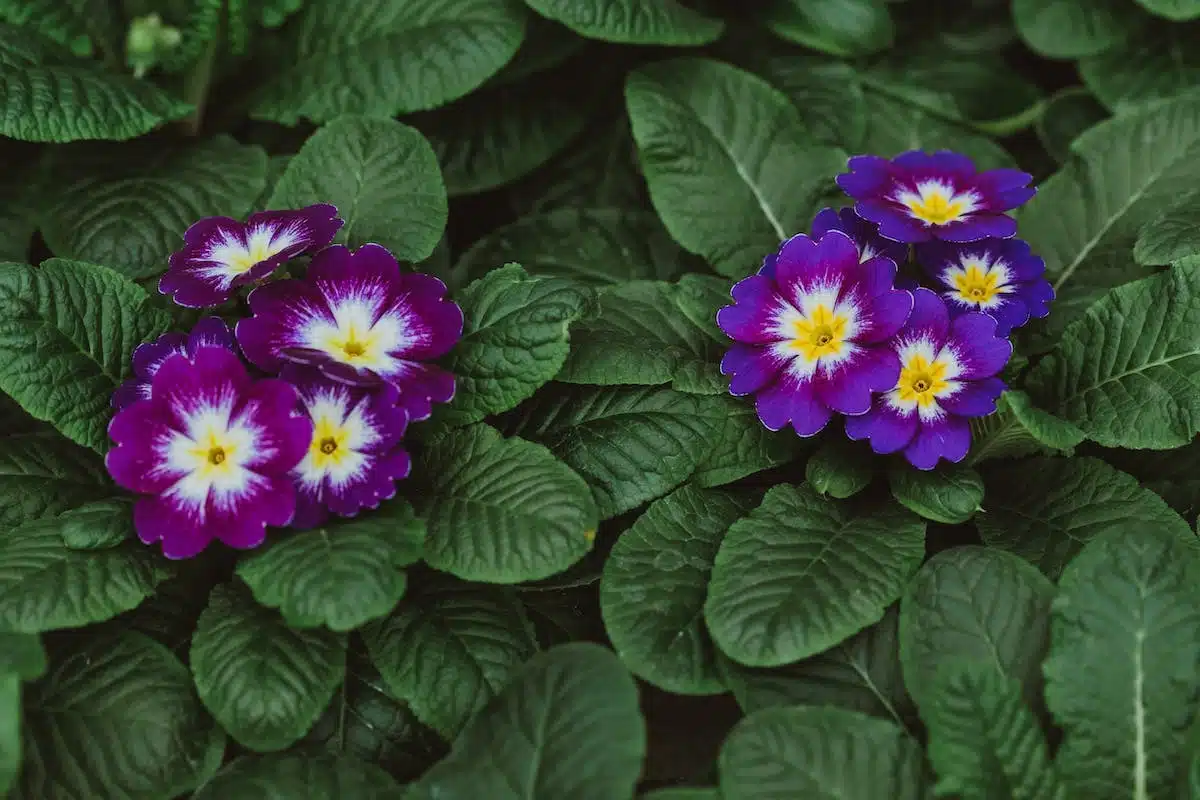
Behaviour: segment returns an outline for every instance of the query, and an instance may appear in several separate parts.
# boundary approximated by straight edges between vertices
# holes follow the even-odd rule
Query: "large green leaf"
[[[701,459],[690,479],[698,486],[709,487],[724,485],[789,462],[808,444],[788,430],[773,432],[763,426],[752,404],[727,395],[704,398],[705,413],[713,413],[719,421],[717,435],[710,448]],[[699,391],[702,386],[688,386],[688,391]]]
[[[988,489],[986,513],[978,515],[974,522],[987,545],[1005,549],[1031,561],[1051,579],[1057,579],[1068,562],[1093,538],[1108,531],[1124,531],[1132,536],[1149,527],[1186,539],[1195,539],[1191,527],[1156,494],[1140,486],[1138,480],[1094,458],[1037,458],[997,467],[984,473]]]
[[[725,740],[719,759],[721,800],[879,800],[919,800],[926,795],[920,747],[902,729],[889,722],[840,708],[794,706],[762,710],[742,720]]]
[[[701,15],[675,0],[526,0],[527,4],[539,14],[564,25],[583,37],[621,44],[682,46],[707,44],[718,38],[724,29],[723,21]]]
[[[1031,371],[1026,384],[1032,396],[1103,446],[1139,449],[1169,449],[1189,443],[1200,430],[1200,334],[1200,258],[1180,262],[1169,271],[1113,289],[1067,329],[1057,347]]]
[[[716,666],[716,652],[702,619],[711,567],[727,528],[753,506],[752,496],[723,490],[705,490],[686,485],[656,502],[618,539],[605,563],[600,588],[600,604],[606,631],[623,662],[640,677],[668,691],[683,694],[717,694],[725,690]]]
[[[901,604],[900,629],[901,659],[906,686],[921,710],[927,707],[936,697],[933,687],[940,664],[949,658],[983,664],[997,672],[1020,680],[1030,698],[1040,689],[1040,663],[1047,646],[1048,610],[1055,589],[1049,580],[1026,562],[1012,554],[970,545],[942,551],[928,561],[909,584]]]
[[[1196,87],[1200,82],[1200,58],[1191,43],[1200,31],[1200,24],[1152,26],[1133,35],[1129,40],[1103,52],[1081,60],[1079,70],[1085,84],[1105,106],[1119,113],[1125,112],[1173,97]]]
[[[1183,448],[1164,451],[1106,451],[1102,454],[1107,462],[1137,478],[1139,483],[1162,498],[1174,510],[1188,519],[1193,519],[1200,508],[1200,438]]]
[[[1093,55],[1104,52],[1123,40],[1129,29],[1130,21],[1138,16],[1133,4],[1120,0],[1014,0],[1012,10],[1017,29],[1025,43],[1038,54],[1051,58],[1070,59]]]
[[[419,474],[425,476],[430,486],[418,497],[427,520],[425,560],[432,566],[467,580],[514,583],[550,577],[572,565],[590,551],[598,522],[595,502],[582,478],[542,446],[516,437],[505,439],[489,426],[479,424],[448,433],[425,445]]]
[[[64,542],[69,548],[77,550],[98,550],[114,547],[134,538],[136,534],[133,517],[134,504],[129,497],[116,497],[92,502],[64,511],[60,518],[61,525],[60,532]]]
[[[636,685],[612,652],[592,643],[569,643],[533,657],[496,698],[481,710],[455,741],[451,753],[408,789],[406,800],[428,800],[451,797],[521,800],[564,798],[575,800],[608,800],[631,797],[640,772],[646,744],[646,730],[639,711]]]
[[[764,255],[775,250],[783,240],[807,227],[834,175],[844,167],[845,152],[815,142],[795,105],[759,77],[723,63],[707,59],[681,58],[641,67],[630,74],[626,83],[626,103],[654,207],[675,239],[686,249],[705,258],[720,274],[741,278],[758,267]]]
[[[1012,459],[1035,454],[1062,452],[1071,453],[1085,438],[1084,433],[1074,426],[1034,406],[1028,395],[1020,390],[1009,389],[1002,394],[994,414],[971,419],[972,445],[966,463],[969,467],[991,459]]]
[[[1140,231],[1133,252],[1135,260],[1140,264],[1149,265],[1167,264],[1189,256],[1200,255],[1200,191],[1186,196],[1165,213],[1146,223]]]
[[[259,604],[278,609],[288,625],[298,628],[325,626],[335,631],[347,632],[391,612],[404,593],[407,580],[402,568],[420,559],[425,529],[406,500],[395,499],[353,520],[315,530],[293,533],[240,560],[236,573],[248,584]]]
[[[346,636],[326,630],[299,630],[289,627],[277,613],[257,605],[245,588],[225,583],[212,590],[207,608],[200,616],[191,644],[189,659],[199,697],[225,730],[242,745],[260,753],[285,749],[303,737],[321,714],[343,677],[346,649]]]
[[[976,514],[984,497],[984,484],[977,472],[969,467],[957,465],[951,465],[937,471],[920,471],[912,468],[907,464],[898,464],[887,471],[892,495],[900,504],[917,514],[932,521],[950,525],[962,524]]]
[[[854,57],[870,55],[890,47],[894,37],[894,26],[885,0],[849,0],[837,3],[807,3],[802,0],[775,0],[763,11],[762,19],[772,32],[784,39],[806,47],[841,57]]]
[[[1071,796],[1097,799],[1170,797],[1185,751],[1186,728],[1195,717],[1200,696],[1200,675],[1195,666],[1200,648],[1200,552],[1168,532],[1140,527],[1136,535],[1112,530],[1094,538],[1065,570],[1051,613],[1051,649],[1045,664],[1046,703],[1065,733],[1056,761]]]
[[[37,269],[17,264],[0,264],[0,390],[15,398],[33,417],[50,422],[72,441],[103,453],[109,446],[107,428],[111,415],[110,396],[129,373],[133,348],[165,331],[171,323],[167,314],[152,307],[144,290],[103,266],[52,258]]]
[[[392,695],[408,704],[418,719],[452,741],[469,719],[506,685],[520,666],[537,650],[533,629],[513,591],[505,588],[478,588],[450,581],[438,581],[409,596],[392,615],[367,627],[363,634],[373,662]]]
[[[769,490],[760,506],[730,527],[716,557],[704,612],[709,631],[720,649],[733,660],[749,666],[779,666],[826,651],[881,619],[886,608],[901,596],[905,584],[919,566],[924,553],[925,522],[893,504],[856,513],[848,503],[822,498],[809,486],[779,485]]]
[[[373,0],[310,0],[289,27],[291,35],[259,93],[251,115],[290,126],[303,118],[320,123],[347,112],[385,117],[436,108],[471,92],[503,67],[516,54],[524,35],[526,13],[516,0],[409,0],[401,4]]]
[[[116,636],[92,638],[55,663],[47,677],[25,689],[23,742],[24,764],[11,800],[118,797],[152,800],[187,794],[217,769],[224,751],[225,735],[206,713],[195,694],[190,673],[166,648],[139,633],[127,632]]]
[[[46,654],[39,636],[35,634],[0,632],[0,673],[14,673],[21,681],[31,681],[40,677],[45,673],[47,666]]]
[[[271,194],[269,208],[297,208],[316,203],[334,203],[345,222],[335,241],[356,248],[368,242],[385,245],[399,260],[417,262],[429,256],[442,236],[448,216],[448,202],[438,163],[431,146],[417,130],[394,120],[359,116],[339,116],[312,135],[290,161]]]
[[[351,757],[308,752],[290,752],[260,756],[243,756],[229,763],[193,796],[193,800],[327,800],[334,798],[349,800],[394,800],[403,791],[389,775],[377,766]]]
[[[31,433],[5,437],[0,448],[0,529],[10,528],[44,517],[53,516],[88,502],[113,495],[117,491],[109,481],[102,459],[95,454],[52,433]]]
[[[836,499],[845,499],[858,493],[870,483],[875,473],[876,460],[870,450],[862,445],[838,438],[823,443],[820,448],[809,457],[805,467],[806,480],[818,494],[827,495]]]

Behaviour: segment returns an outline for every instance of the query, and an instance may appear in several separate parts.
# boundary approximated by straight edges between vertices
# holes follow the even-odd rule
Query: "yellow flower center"
[[[815,308],[810,316],[797,319],[793,322],[793,337],[788,344],[789,348],[798,353],[809,362],[815,361],[823,356],[838,356],[844,347],[848,319],[845,314],[836,313],[822,303]]]
[[[313,466],[319,469],[324,469],[331,465],[339,464],[350,454],[346,444],[349,438],[349,431],[342,425],[327,416],[322,416],[314,420],[314,434],[310,444],[309,453]]]
[[[918,354],[912,356],[902,368],[897,388],[900,400],[907,402],[914,402],[921,407],[927,407],[934,403],[937,397],[949,388],[949,384],[945,377],[947,365],[939,360],[929,361],[923,356]]]
[[[222,464],[226,459],[226,455],[224,449],[218,446],[209,450],[208,457],[208,462],[214,466]]]
[[[220,475],[230,474],[235,467],[234,457],[237,450],[236,446],[225,432],[210,428],[203,437],[188,449],[188,454],[194,461],[198,477],[206,480],[210,480]]]
[[[227,263],[229,272],[233,274],[242,274],[248,271],[257,264],[270,258],[273,254],[269,245],[269,241],[256,240],[252,239],[249,245],[246,249],[231,254]]]
[[[952,275],[951,280],[961,300],[968,303],[983,305],[991,302],[996,295],[1001,293],[1004,288],[1000,283],[1000,276],[991,270],[986,270],[977,265],[971,264],[963,270]]]
[[[344,360],[352,363],[358,361],[371,360],[378,338],[373,331],[360,332],[353,323],[345,327],[344,334],[331,336],[328,342],[327,350],[339,351]]]
[[[952,186],[937,182],[927,181],[917,185],[915,190],[902,190],[894,198],[905,206],[912,217],[932,225],[944,225],[955,221],[976,209],[976,198],[972,193],[956,194]]]

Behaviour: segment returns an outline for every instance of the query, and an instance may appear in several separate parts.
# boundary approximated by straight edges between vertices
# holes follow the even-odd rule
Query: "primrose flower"
[[[223,347],[232,351],[235,347],[233,336],[223,319],[209,316],[201,319],[188,334],[173,332],[164,334],[154,341],[140,344],[133,350],[132,365],[134,377],[120,386],[114,393],[111,400],[112,407],[118,411],[141,399],[148,399],[151,395],[151,383],[160,366],[170,356],[178,352],[191,358],[200,347],[209,346]]]
[[[244,224],[228,217],[209,217],[192,224],[184,234],[185,247],[170,257],[168,271],[160,278],[159,289],[181,306],[198,308],[218,305],[228,300],[235,288],[261,280],[287,261],[306,252],[313,252],[329,244],[343,224],[334,205],[316,204],[299,210],[267,211],[252,214]]]
[[[952,314],[968,311],[978,311],[992,316],[997,322],[997,336],[1007,336],[1014,329],[1023,325],[1031,318],[1046,317],[1055,294],[1052,286],[1044,279],[1045,265],[1042,259],[1032,253],[1029,244],[1019,239],[989,239],[966,244],[953,244],[934,241],[917,245],[916,258],[935,281],[941,284],[941,292]]]
[[[863,414],[871,407],[871,394],[894,387],[901,368],[895,351],[883,344],[902,327],[912,308],[912,294],[892,288],[897,268],[892,260],[880,255],[861,262],[858,248],[847,234],[832,230],[816,241],[802,234],[790,238],[760,272],[737,283],[731,293],[735,303],[718,310],[717,323],[735,343],[720,363],[722,374],[731,375],[730,392],[737,396],[757,393],[756,410],[765,427],[778,431],[790,423],[799,436],[813,436],[826,426],[834,413]]]
[[[874,155],[855,156],[848,160],[849,171],[836,177],[837,184],[855,200],[854,211],[864,219],[878,224],[880,236],[900,242],[922,242],[934,238],[956,242],[970,242],[989,237],[1008,238],[1016,233],[1016,221],[1005,213],[1029,200],[1037,190],[1027,186],[1033,176],[1017,170],[1001,169],[978,172],[969,157],[948,151],[940,151],[930,154],[912,150],[890,160]]]
[[[304,413],[312,420],[313,432],[305,454],[292,473],[298,493],[295,527],[312,527],[324,521],[331,512],[340,516],[352,516],[364,508],[372,509],[395,494],[395,482],[408,476],[411,467],[409,455],[400,445],[408,420],[406,412],[396,405],[400,393],[391,384],[380,384],[371,388],[352,386],[329,380],[314,368],[285,365],[281,377],[296,386]]]
[[[117,444],[106,456],[106,467],[118,485],[140,495],[134,509],[134,524],[140,539],[148,544],[161,540],[164,556],[175,560],[198,555],[215,538],[238,550],[256,547],[265,539],[265,527],[290,525],[296,507],[296,491],[289,473],[300,462],[312,438],[312,423],[297,411],[297,391],[288,383],[275,379],[253,380],[236,354],[222,347],[204,346],[189,355],[174,353],[162,362],[154,376],[149,399],[138,400],[116,414],[109,425],[109,436]]]
[[[817,240],[830,230],[841,231],[850,237],[859,249],[860,261],[865,261],[880,255],[888,257],[898,265],[904,265],[908,260],[910,245],[885,238],[879,234],[878,226],[860,217],[850,207],[835,211],[831,208],[824,208],[813,219],[811,237]]]
[[[892,342],[902,367],[899,378],[889,392],[879,397],[866,415],[846,418],[845,429],[850,440],[869,439],[874,452],[884,454],[902,451],[910,463],[920,470],[931,470],[941,458],[953,463],[963,460],[969,450],[971,437],[968,419],[993,413],[1005,385],[996,375],[1005,366],[1012,352],[1011,342],[996,335],[996,320],[978,312],[967,312],[951,320],[944,299],[926,288],[914,291],[914,307],[908,322]]]
[[[454,376],[429,362],[447,353],[461,337],[464,321],[462,310],[446,298],[446,285],[436,278],[421,273],[402,273],[394,256],[379,244],[365,244],[353,253],[343,245],[326,248],[312,260],[305,279],[274,282],[254,289],[248,299],[253,316],[237,322],[236,337],[249,361],[272,373],[288,362],[314,366],[330,379],[347,384],[369,386],[384,382],[394,384],[400,393],[400,404],[414,422],[430,417],[433,402],[449,402],[455,393]]]

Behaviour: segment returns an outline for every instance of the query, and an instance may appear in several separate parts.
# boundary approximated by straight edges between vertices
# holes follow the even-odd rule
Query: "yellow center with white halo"
[[[894,199],[907,208],[909,213],[913,218],[932,225],[944,225],[960,220],[980,207],[979,197],[973,192],[957,192],[950,184],[935,180],[919,181],[914,190],[907,188],[901,189],[894,195]]]

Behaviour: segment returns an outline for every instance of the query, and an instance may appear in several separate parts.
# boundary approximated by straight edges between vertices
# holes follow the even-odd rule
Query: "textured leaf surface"
[[[595,503],[583,479],[542,446],[515,437],[506,439],[489,427],[479,424],[443,435],[426,447],[418,474],[428,476],[431,486],[419,496],[427,521],[425,560],[432,566],[467,580],[510,583],[541,579],[565,570],[590,550],[598,522]]]
[[[95,550],[112,548],[136,537],[133,519],[133,504],[129,498],[123,497],[90,502],[64,512],[60,517],[62,538],[67,547],[77,550]]]
[[[968,467],[953,465],[934,471],[927,472],[915,470],[904,463],[889,470],[889,480],[892,496],[902,505],[920,516],[935,522],[951,525],[963,523],[975,515],[984,497],[984,484],[978,473]]]
[[[1186,197],[1158,218],[1150,220],[1142,229],[1138,237],[1133,251],[1135,260],[1143,265],[1167,264],[1187,256],[1200,255],[1200,192]]]
[[[429,256],[442,236],[448,214],[446,193],[435,154],[427,141],[416,129],[392,120],[349,115],[336,118],[313,134],[289,161],[269,200],[269,208],[297,208],[316,203],[333,203],[345,223],[334,241],[356,248],[370,241],[385,246],[401,261],[419,261]]]
[[[806,462],[806,480],[818,494],[827,495],[836,499],[845,499],[856,494],[867,486],[874,476],[875,459],[869,449],[839,439],[824,443]]]
[[[1080,61],[1079,70],[1085,84],[1106,107],[1118,113],[1123,113],[1166,100],[1195,88],[1200,80],[1200,59],[1191,45],[1196,29],[1185,25],[1165,25],[1161,26],[1138,26],[1127,40],[1108,50]]]
[[[723,692],[723,684],[717,670],[715,649],[703,622],[703,609],[712,565],[727,528],[754,505],[750,496],[722,490],[705,490],[686,485],[656,502],[618,539],[605,563],[600,586],[600,601],[606,632],[625,665],[640,677],[668,691],[685,694],[715,694]]]
[[[4,437],[0,450],[0,529],[11,528],[43,517],[54,516],[73,507],[114,494],[117,490],[110,483],[101,458],[94,453],[78,446],[52,433],[32,433]]]
[[[329,798],[344,798],[356,800],[390,800],[397,797],[402,790],[388,774],[375,765],[350,757],[299,752],[258,756],[243,756],[230,763],[198,792],[194,796],[194,800],[325,800]]]
[[[675,0],[526,0],[529,6],[544,17],[559,22],[583,37],[621,44],[686,46],[707,44],[720,36],[724,28],[723,22],[703,15],[686,7]]]
[[[248,584],[259,604],[278,609],[289,626],[300,628],[325,626],[335,631],[349,631],[391,612],[405,591],[407,577],[401,568],[420,559],[425,527],[405,500],[394,498],[378,509],[341,524],[292,534],[241,560],[236,572]]]
[[[711,404],[713,414],[720,420],[717,435],[710,448],[700,461],[691,479],[697,486],[708,487],[724,485],[791,461],[804,446],[804,442],[789,431],[771,432],[762,425],[753,406],[737,398],[724,395],[702,398],[706,414]]]
[[[751,666],[778,666],[821,653],[881,619],[886,608],[902,594],[906,580],[917,570],[924,553],[925,523],[901,508],[888,506],[855,515],[848,504],[822,498],[810,487],[782,485],[770,489],[759,507],[730,527],[717,554],[704,613],[708,628],[719,648],[734,661]]]
[[[1083,132],[1107,118],[1109,114],[1090,92],[1082,87],[1074,86],[1059,91],[1049,98],[1041,115],[1035,123],[1035,130],[1043,146],[1060,164],[1070,157],[1070,145]]]
[[[1200,674],[1196,669],[1196,655],[1200,648],[1200,553],[1167,532],[1144,528],[1136,537],[1119,530],[1098,535],[1064,571],[1051,613],[1051,649],[1045,664],[1047,705],[1065,734],[1056,762],[1071,795],[1095,799],[1169,797],[1184,754],[1185,727],[1194,719],[1200,694]]]
[[[796,44],[836,56],[850,58],[870,55],[890,47],[894,36],[894,26],[885,0],[849,0],[845,2],[825,4],[811,4],[798,0],[782,0],[767,5],[762,18],[773,33]]]
[[[274,751],[286,748],[304,736],[326,706],[344,675],[346,636],[326,630],[297,630],[289,627],[277,613],[257,605],[245,590],[230,583],[214,588],[207,607],[200,617],[191,643],[190,662],[200,699],[222,726],[237,742],[255,751]]]
[[[369,626],[363,633],[373,662],[380,672],[391,694],[408,704],[418,719],[452,741],[471,717],[506,685],[522,664],[538,649],[533,630],[517,597],[508,589],[474,587],[442,580],[408,597],[392,615]]]
[[[455,741],[451,754],[409,788],[406,799],[423,800],[446,797],[485,797],[491,800],[533,800],[537,798],[571,798],[575,800],[607,800],[631,796],[639,775],[646,746],[645,727],[639,711],[635,683],[611,651],[590,643],[571,643],[534,656],[504,690],[485,707]]]
[[[1133,16],[1131,5],[1120,0],[1013,0],[1013,14],[1017,29],[1025,43],[1038,54],[1052,58],[1071,59],[1101,53],[1124,39]]]
[[[20,264],[0,264],[0,390],[12,396],[35,418],[48,421],[71,440],[102,453],[108,449],[107,425],[111,416],[110,395],[129,373],[131,353],[136,345],[165,331],[171,322],[166,314],[151,307],[145,292],[112,271],[95,265],[52,258],[37,269]]]
[[[972,444],[966,463],[969,467],[991,459],[1012,459],[1035,454],[1062,452],[1069,454],[1086,438],[1077,427],[1034,406],[1028,395],[1023,391],[1010,389],[1002,394],[995,414],[971,420]]]

